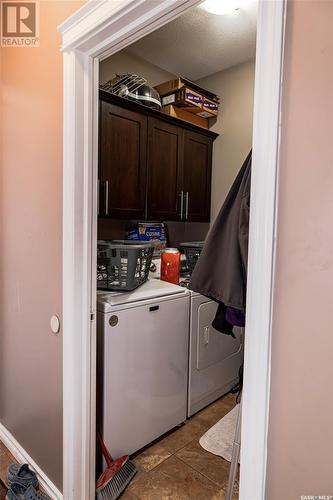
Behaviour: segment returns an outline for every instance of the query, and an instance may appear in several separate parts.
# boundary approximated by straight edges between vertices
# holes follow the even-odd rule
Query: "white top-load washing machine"
[[[217,303],[202,295],[191,291],[190,324],[189,374],[188,403],[188,418],[192,415],[226,393],[237,384],[239,369],[243,359],[243,328],[234,328],[235,337],[218,332],[211,326],[218,307]]]
[[[189,313],[189,292],[184,288],[154,279],[152,279],[132,292],[98,292],[98,411],[97,420],[107,446],[112,456],[116,457],[135,452],[185,420],[187,412],[188,363]]]

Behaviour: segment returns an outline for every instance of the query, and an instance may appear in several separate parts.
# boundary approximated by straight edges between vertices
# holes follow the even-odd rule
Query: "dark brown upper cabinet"
[[[167,220],[208,222],[210,217],[212,154],[213,142],[217,134],[189,123],[100,90],[99,191],[99,216],[126,219]]]
[[[99,181],[100,185],[99,196],[99,214],[116,218],[124,218],[133,219],[145,217],[147,172],[147,119],[145,115],[102,101],[100,111],[100,170]]]
[[[212,161],[212,139],[199,133],[185,130],[184,133],[184,148],[183,159],[184,163],[183,188],[184,197],[183,206],[184,220],[202,222],[210,221],[211,189]]]
[[[181,215],[181,201],[180,196],[182,188],[183,178],[183,128],[165,122],[159,119],[148,117],[148,183],[147,206],[147,218],[161,220],[179,220]]]

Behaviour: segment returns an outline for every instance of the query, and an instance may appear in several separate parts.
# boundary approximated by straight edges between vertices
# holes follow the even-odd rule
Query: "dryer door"
[[[215,316],[217,308],[217,304],[210,300],[199,305],[198,310],[198,325],[197,348],[197,370],[203,370],[210,366],[220,362],[236,354],[241,350],[242,344],[242,338],[241,329],[237,328],[235,333],[236,337],[235,339],[231,336],[217,332],[212,326],[212,322]]]

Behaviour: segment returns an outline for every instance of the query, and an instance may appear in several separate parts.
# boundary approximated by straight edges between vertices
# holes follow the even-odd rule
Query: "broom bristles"
[[[114,476],[105,486],[100,488],[97,492],[97,500],[116,500],[124,490],[136,473],[137,471],[135,465],[128,459]]]

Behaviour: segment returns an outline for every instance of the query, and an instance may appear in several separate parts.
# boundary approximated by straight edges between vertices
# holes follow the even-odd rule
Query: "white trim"
[[[246,328],[244,356],[244,380],[242,402],[242,416],[240,500],[256,500],[265,498],[267,449],[271,362],[271,327],[273,300],[275,247],[278,154],[279,142],[280,99],[282,84],[283,50],[286,2],[281,1],[259,2],[255,83],[251,193],[248,271]]]
[[[199,0],[91,0],[59,27],[63,37],[64,67],[64,182],[63,223],[63,368],[64,443],[63,464],[64,475],[63,492],[65,500],[89,500],[94,498],[94,462],[95,418],[94,410],[96,386],[95,362],[96,358],[95,292],[95,258],[97,198],[97,98],[98,62],[166,23],[200,2]],[[276,187],[276,175],[278,152],[278,122],[282,61],[282,45],[284,29],[284,0],[269,1],[260,0],[260,10],[258,24],[252,186],[253,194],[251,212],[247,316],[247,332],[245,346],[245,379],[243,403],[242,462],[240,490],[240,500],[263,500],[265,489],[267,435],[267,424],[269,403],[270,347],[273,277]]]
[[[63,492],[66,500],[82,500],[91,498],[95,490],[95,482],[93,473],[94,455],[95,418],[93,409],[95,400],[95,383],[94,361],[96,357],[95,338],[95,320],[91,322],[91,315],[94,311],[95,296],[92,295],[92,258],[93,234],[92,217],[95,212],[92,177],[93,139],[93,79],[86,77],[93,73],[93,61],[82,54],[71,51],[64,54],[64,163],[63,179],[64,187],[63,212],[63,393]]]
[[[17,461],[19,463],[28,463],[31,468],[36,474],[41,487],[46,494],[53,500],[62,500],[63,498],[61,493],[48,477],[26,451],[18,442],[8,430],[0,422],[0,439]]]
[[[134,41],[180,15],[192,6],[199,4],[203,0],[87,0],[89,1],[58,27],[63,36],[62,50],[66,51],[74,49],[79,49],[87,55],[96,57],[106,52],[104,57],[109,55],[108,50],[112,49],[110,53],[120,50],[118,44],[122,42],[123,47],[127,46]],[[126,24],[122,21],[126,20]]]

